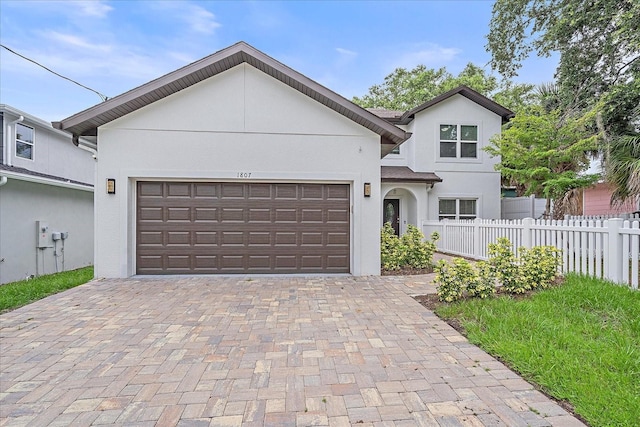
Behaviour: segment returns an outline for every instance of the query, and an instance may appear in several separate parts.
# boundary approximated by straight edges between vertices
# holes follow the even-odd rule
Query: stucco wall
[[[98,147],[98,170],[96,192],[96,277],[126,277],[135,274],[135,181],[145,179],[198,180],[239,180],[239,174],[250,174],[251,181],[312,182],[342,182],[352,184],[352,274],[362,275],[379,273],[379,164],[380,140],[379,136],[247,64],[243,64],[121,118],[99,128]],[[117,194],[107,195],[103,184],[107,178],[116,178]],[[371,182],[374,192],[370,198],[363,198],[362,188],[365,182]]]
[[[23,181],[11,177],[4,186],[0,187],[0,268],[0,284],[23,279],[30,275],[56,273],[56,266],[53,247],[42,250],[36,250],[36,221],[47,221],[51,231],[67,231],[69,236],[64,245],[64,269],[69,270],[91,265],[93,261],[93,193],[89,191],[71,189]],[[58,256],[58,270],[62,272],[62,256]],[[38,255],[38,265],[36,265],[36,251]],[[61,249],[60,241],[57,250]]]
[[[418,213],[426,215],[419,219],[438,220],[438,198],[477,198],[478,217],[500,219],[500,175],[493,167],[500,159],[490,157],[482,148],[488,145],[491,137],[501,132],[501,117],[461,95],[455,95],[446,100],[418,113],[413,121],[408,125],[407,130],[413,134],[411,138],[401,146],[400,155],[388,155],[382,161],[382,165],[391,166],[408,166],[416,172],[435,172],[443,181],[435,184],[423,200],[418,200]],[[439,124],[465,124],[478,126],[478,138],[477,159],[461,159],[439,158]],[[408,189],[408,185],[401,186]]]

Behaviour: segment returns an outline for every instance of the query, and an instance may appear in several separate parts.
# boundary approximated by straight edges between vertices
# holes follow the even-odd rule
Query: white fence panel
[[[499,237],[507,237],[511,242],[514,253],[518,256],[520,247],[530,248],[534,246],[553,246],[562,251],[562,271],[579,273],[630,285],[634,289],[638,289],[640,272],[640,221],[634,220],[611,219],[603,221],[590,219],[556,221],[548,220],[535,220],[529,218],[522,220],[488,220],[478,219],[471,221],[424,221],[422,225],[424,234],[428,237],[433,231],[437,231],[441,237],[437,244],[438,250],[456,255],[478,259],[488,259],[488,244],[496,242]]]

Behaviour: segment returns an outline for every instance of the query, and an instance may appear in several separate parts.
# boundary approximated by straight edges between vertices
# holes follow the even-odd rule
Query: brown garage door
[[[348,184],[251,183],[171,182],[137,182],[137,274],[215,274],[244,273],[348,273],[350,268],[350,189]]]

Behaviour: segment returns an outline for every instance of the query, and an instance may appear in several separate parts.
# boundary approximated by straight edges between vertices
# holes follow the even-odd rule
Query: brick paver
[[[583,424],[486,353],[466,341],[462,336],[412,299],[410,295],[435,291],[428,277],[205,277],[135,278],[123,280],[97,280],[0,316],[0,426],[94,425],[277,426],[418,425],[430,426],[493,425],[577,426]]]

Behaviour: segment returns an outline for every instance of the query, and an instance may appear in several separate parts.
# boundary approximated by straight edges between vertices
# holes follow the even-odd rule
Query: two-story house
[[[493,136],[500,133],[502,126],[514,113],[466,86],[459,86],[407,112],[372,109],[371,112],[411,133],[411,137],[381,160],[382,221],[391,223],[398,234],[402,234],[409,223],[420,228],[423,220],[490,218],[500,218],[500,173],[493,168],[499,159],[490,157],[483,149]]]
[[[91,151],[77,149],[72,143],[68,134],[53,128],[50,123],[7,105],[0,104],[0,284],[6,283],[34,276],[82,267],[93,264],[93,186],[95,174],[95,162]]]
[[[82,144],[88,138],[97,150],[96,223],[96,276],[101,277],[172,274],[284,274],[331,273],[367,275],[380,274],[380,231],[383,204],[392,205],[402,225],[440,217],[499,217],[500,179],[482,148],[511,112],[463,87],[401,115],[381,118],[245,43],[238,43],[58,122],[53,127],[69,132],[69,138]]]

